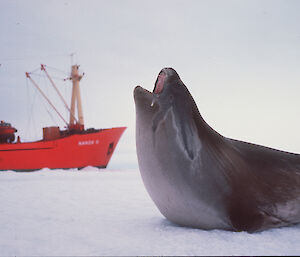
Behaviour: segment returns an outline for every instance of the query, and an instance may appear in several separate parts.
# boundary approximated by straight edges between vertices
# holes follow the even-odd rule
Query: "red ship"
[[[35,142],[21,142],[20,137],[15,142],[15,137],[14,133],[18,131],[8,123],[1,121],[0,126],[0,170],[32,171],[44,168],[57,169],[82,168],[88,166],[94,166],[100,168],[106,168],[120,138],[126,127],[119,127],[103,129],[96,129],[92,128],[88,129],[84,129],[83,115],[81,105],[80,92],[79,83],[83,75],[78,74],[79,65],[73,65],[70,79],[73,83],[71,105],[70,109],[47,72],[45,65],[41,65],[41,69],[43,70],[67,109],[70,113],[70,119],[68,123],[66,121],[31,77],[30,73],[25,74],[33,84],[63,120],[66,124],[66,129],[62,130],[58,127],[47,127],[43,128],[43,139]],[[75,107],[77,104],[78,120],[75,116]]]

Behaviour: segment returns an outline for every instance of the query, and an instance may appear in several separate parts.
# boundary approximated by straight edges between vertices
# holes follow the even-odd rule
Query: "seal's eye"
[[[162,92],[164,85],[164,81],[166,76],[164,72],[162,72],[158,75],[153,92],[156,94],[158,94]]]

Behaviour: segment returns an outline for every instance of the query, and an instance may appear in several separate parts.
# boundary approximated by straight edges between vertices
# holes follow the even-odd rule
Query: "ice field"
[[[249,234],[245,232],[229,232],[217,230],[209,231],[180,227],[171,223],[162,216],[146,192],[138,170],[120,170],[108,169],[100,170],[90,167],[80,170],[53,170],[45,169],[34,172],[24,173],[9,171],[0,172],[0,204],[1,208],[0,217],[0,256],[21,256],[94,255],[220,255],[298,255],[300,251],[300,225],[272,230],[254,234]]]

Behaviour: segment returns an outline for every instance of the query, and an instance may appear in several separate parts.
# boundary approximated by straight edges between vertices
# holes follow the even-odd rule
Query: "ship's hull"
[[[43,168],[57,169],[80,168],[91,166],[102,168],[106,167],[111,157],[120,138],[126,127],[117,127],[93,132],[69,135],[59,139],[45,141],[43,140],[34,142],[6,144],[0,144],[0,170],[11,170],[24,171],[37,170]]]

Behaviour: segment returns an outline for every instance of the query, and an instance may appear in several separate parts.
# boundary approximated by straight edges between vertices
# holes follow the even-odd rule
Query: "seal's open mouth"
[[[162,70],[159,74],[155,83],[155,87],[154,88],[153,93],[158,94],[162,92],[164,85],[164,81],[166,77],[166,75]]]

